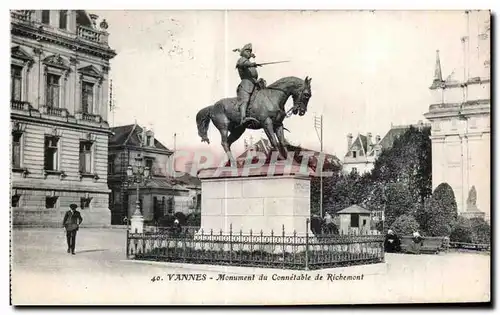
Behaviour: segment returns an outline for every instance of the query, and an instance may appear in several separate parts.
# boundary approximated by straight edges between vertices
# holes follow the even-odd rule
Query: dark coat
[[[65,214],[63,221],[63,226],[69,231],[78,230],[78,226],[82,223],[83,219],[79,211],[75,210],[74,211],[68,210]]]

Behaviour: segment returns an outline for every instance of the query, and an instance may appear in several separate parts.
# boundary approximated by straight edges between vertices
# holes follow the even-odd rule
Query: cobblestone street
[[[233,267],[130,262],[125,260],[126,232],[122,229],[84,229],[79,230],[77,237],[76,256],[66,254],[65,233],[63,229],[13,229],[12,234],[12,300],[14,305],[27,304],[221,304],[246,303],[279,304],[302,303],[373,303],[459,301],[488,301],[490,296],[489,285],[490,255],[471,253],[449,253],[437,255],[386,255],[387,264],[323,270],[306,272],[313,278],[318,274],[324,277],[322,281],[272,281],[272,275],[306,274],[299,271]],[[268,275],[267,281],[216,281],[220,273],[231,275]],[[206,281],[169,281],[167,274],[206,274]],[[328,274],[345,275],[364,275],[361,281],[327,281]],[[164,280],[152,282],[154,276],[159,276]]]

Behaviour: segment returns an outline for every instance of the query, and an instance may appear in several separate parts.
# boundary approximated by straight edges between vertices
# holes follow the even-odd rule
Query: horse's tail
[[[201,138],[202,140],[200,141],[210,143],[207,134],[211,118],[211,110],[213,106],[207,106],[199,111],[196,116],[197,127],[198,129],[198,134]]]

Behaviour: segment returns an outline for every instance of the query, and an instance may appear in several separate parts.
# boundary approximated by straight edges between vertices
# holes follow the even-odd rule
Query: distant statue
[[[477,192],[475,186],[473,185],[470,190],[468,195],[467,202],[467,210],[476,211],[477,211],[477,207],[476,203],[477,199]]]

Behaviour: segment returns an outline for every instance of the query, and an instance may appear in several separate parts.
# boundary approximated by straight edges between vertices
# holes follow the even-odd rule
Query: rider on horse
[[[250,43],[245,45],[242,49],[235,49],[232,51],[239,51],[241,56],[237,62],[236,67],[238,71],[241,81],[237,89],[237,106],[240,110],[241,118],[240,124],[244,124],[247,120],[246,115],[246,110],[252,94],[256,87],[261,88],[265,87],[265,81],[262,79],[258,79],[258,74],[257,70],[258,64],[250,61],[250,58],[255,58],[255,56],[252,52],[252,44]]]

